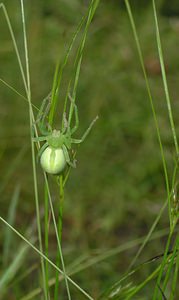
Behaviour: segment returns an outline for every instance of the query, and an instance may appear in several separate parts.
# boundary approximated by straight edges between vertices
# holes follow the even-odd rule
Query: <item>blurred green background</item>
[[[162,162],[153,118],[132,32],[123,2],[102,0],[90,28],[84,53],[77,97],[80,120],[80,126],[77,136],[81,136],[92,119],[99,114],[99,119],[88,138],[80,147],[77,154],[78,166],[71,173],[65,192],[65,201],[63,243],[67,264],[72,262],[77,257],[84,254],[89,255],[94,252],[101,253],[147,234],[166,198],[166,193]],[[10,202],[15,186],[20,183],[21,191],[16,217],[15,226],[23,233],[31,223],[35,215],[35,209],[29,133],[28,104],[1,83],[0,90],[0,150],[1,168],[0,177],[1,183],[0,190],[1,194],[0,207],[1,215],[6,218]],[[32,95],[33,103],[39,107],[43,98],[48,94],[51,88],[55,66],[59,58],[63,61],[65,52],[79,21],[86,10],[89,1],[75,0],[51,1],[33,0],[25,3],[29,49]],[[150,1],[132,1],[132,6],[139,36],[157,113],[170,176],[172,175],[175,159],[173,141],[169,123],[156,45],[154,19]],[[179,65],[178,53],[179,45],[179,20],[177,16],[179,9],[178,1],[160,1],[158,6],[159,20],[165,61],[174,117],[177,133],[179,129],[178,107]],[[80,273],[75,277],[79,283],[96,297],[108,286],[119,279],[126,270],[137,250],[133,249],[114,256]],[[24,94],[21,76],[5,19],[1,11],[0,48],[0,77]],[[5,4],[9,13],[19,47],[23,57],[23,46],[21,20],[19,1],[5,0]],[[139,263],[163,252],[166,238],[162,238],[149,243],[140,257]],[[22,291],[19,285],[9,288],[8,299],[18,299],[36,287],[36,281],[31,281],[30,288],[27,279]],[[169,227],[167,209],[159,222],[157,230]],[[62,101],[70,71],[70,66],[65,72],[61,97]],[[38,257],[32,253],[24,263],[24,268],[37,261]],[[41,170],[38,165],[39,184],[43,201],[43,179]],[[52,259],[55,252],[55,237],[53,231],[51,235]],[[0,249],[2,249],[4,227],[0,224]],[[11,259],[19,242],[19,238],[14,238]],[[149,269],[144,269],[139,276],[141,280],[148,274]],[[69,58],[72,65],[75,53]],[[143,296],[136,299],[150,299]],[[54,202],[55,198],[55,184],[54,187]],[[14,297],[18,292],[19,298]],[[57,125],[61,123],[59,118]],[[143,295],[147,295],[146,290]]]

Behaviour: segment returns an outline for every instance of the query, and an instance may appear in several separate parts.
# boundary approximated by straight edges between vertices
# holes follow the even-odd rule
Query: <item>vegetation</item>
[[[6,0],[5,7],[1,3],[1,37],[0,56],[1,142],[0,147],[1,169],[0,191],[1,195],[0,216],[0,299],[80,299],[144,299],[149,300],[178,299],[179,293],[177,285],[178,266],[179,262],[177,225],[178,219],[178,139],[179,126],[177,97],[178,93],[178,42],[179,20],[165,17],[159,14],[165,3],[156,7],[155,0],[149,1],[147,6],[140,6],[140,10],[127,0],[120,6],[117,1],[82,1],[78,0],[64,1],[34,1],[30,3]],[[99,116],[89,135],[81,145],[73,148],[69,153],[72,159],[77,159],[77,168],[67,168],[63,175],[55,176],[44,174],[37,159],[40,144],[34,142],[33,135],[39,136],[36,120],[44,97],[51,98],[51,106],[45,122],[54,128],[61,128],[64,112],[73,117],[73,103],[69,98],[69,93],[77,105],[80,122],[76,137],[80,138],[88,127],[91,120]],[[8,26],[8,14],[12,27]],[[11,39],[15,35],[14,43]]]

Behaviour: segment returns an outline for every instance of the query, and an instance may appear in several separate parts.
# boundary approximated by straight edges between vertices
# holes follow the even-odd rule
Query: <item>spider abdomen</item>
[[[60,148],[55,148],[48,146],[44,151],[41,156],[40,161],[42,167],[45,172],[56,175],[61,173],[64,169],[66,165],[66,160],[62,149]]]

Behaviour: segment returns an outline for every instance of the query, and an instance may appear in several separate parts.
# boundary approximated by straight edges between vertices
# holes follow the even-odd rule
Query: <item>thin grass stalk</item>
[[[23,81],[26,93],[27,94],[28,92],[27,83],[24,72],[23,67],[20,56],[16,41],[14,33],[12,27],[7,11],[5,5],[2,3],[0,3],[0,9],[1,7],[4,13],[10,33],[12,41],[13,41],[13,45],[15,50],[16,55],[20,69],[21,74]]]
[[[170,200],[170,187],[168,173],[167,169],[167,165],[164,153],[164,151],[161,138],[160,130],[158,122],[157,115],[155,110],[154,103],[152,95],[151,90],[148,79],[147,74],[145,67],[140,43],[137,32],[136,27],[132,13],[130,5],[128,0],[125,0],[125,4],[127,9],[128,14],[132,29],[137,48],[139,58],[142,69],[143,72],[146,85],[147,93],[148,93],[150,105],[152,110],[153,117],[156,129],[160,150],[163,167],[165,180],[166,188],[168,203],[168,208],[169,220],[171,216],[170,205],[171,207]],[[170,223],[171,225],[171,221],[170,219]]]
[[[151,227],[148,233],[138,251],[131,263],[127,271],[128,273],[130,269],[131,270],[137,259],[147,243],[150,239],[151,236],[163,213],[167,205],[168,201],[166,201],[162,207],[156,218]],[[170,197],[171,198],[173,194],[173,190],[175,185],[176,178],[178,166],[177,162],[176,161],[175,167],[173,172],[172,181],[172,186],[171,190]],[[175,227],[176,226],[173,226],[173,230]]]
[[[0,77],[0,82],[1,82],[5,85],[15,93],[26,101],[28,102],[28,99],[23,95],[19,92],[13,87],[1,78]]]
[[[164,170],[165,178],[167,193],[168,203],[168,207],[170,223],[171,225],[171,213],[170,206],[171,208],[170,199],[170,189],[168,176],[167,167],[164,154],[162,142],[156,114],[150,89],[143,60],[143,57],[140,44],[137,33],[136,28],[131,10],[128,0],[125,0],[125,2],[128,13],[133,31],[138,50],[139,56],[143,71],[146,83],[147,90],[148,92],[152,110],[156,127],[160,148],[162,159]],[[153,300],[156,299],[156,294],[158,294],[158,286],[160,286],[160,282],[164,266],[165,266],[166,259],[171,239],[171,235],[170,233],[167,243],[163,260],[159,274],[157,284],[155,288],[154,296]],[[175,146],[176,148],[176,143]]]
[[[26,81],[19,53],[16,43],[14,35],[12,29],[7,12],[3,4],[2,5],[1,3],[0,8],[2,7],[9,27],[15,49],[16,55],[17,55],[19,64],[23,79],[26,92],[29,103],[29,113],[31,126],[34,124],[36,136],[37,134],[37,130],[35,125],[35,121],[32,108],[31,99],[31,92],[29,88],[28,90],[27,85],[30,89],[30,81],[28,58],[27,44],[26,37],[26,32],[25,27],[23,27],[24,33],[24,42],[26,61],[26,69],[28,81],[28,83],[26,83]],[[33,168],[34,184],[35,196],[36,200],[38,199],[38,194],[37,181],[36,170],[35,155],[35,151],[33,142],[31,136],[32,146],[32,162]],[[74,283],[74,284],[79,290],[83,291],[83,294],[87,296],[89,299],[93,299],[92,298],[76,284]],[[38,220],[40,220],[39,215],[39,208],[37,205],[37,201],[36,201],[37,219]],[[24,11],[23,6],[23,1],[21,0],[21,7],[22,11]],[[8,226],[9,225],[4,219],[4,223]],[[23,22],[25,22],[25,20],[24,16],[22,16]],[[67,277],[69,281],[73,282],[69,277]],[[43,255],[41,255],[41,259],[42,258],[46,257]],[[43,252],[38,250],[38,254]],[[42,242],[41,237],[40,239],[40,245]],[[26,243],[27,242],[29,241],[25,239]],[[13,229],[13,226],[9,228]],[[39,148],[39,144],[38,142],[38,146]],[[49,259],[46,260],[50,261]],[[3,220],[2,217],[1,220]],[[48,181],[47,184],[48,186]],[[40,222],[39,225],[40,227]],[[56,228],[56,223],[55,226]]]
[[[83,17],[76,32],[75,33],[69,48],[65,57],[65,59],[59,72],[59,63],[57,66],[55,71],[53,88],[52,89],[52,104],[49,118],[49,122],[52,124],[55,111],[55,109],[57,101],[57,95],[58,95],[62,77],[63,71],[66,64],[68,60],[71,50],[76,39],[78,33],[84,21]],[[57,260],[59,264],[59,257],[60,257],[62,265],[65,274],[65,267],[64,265],[62,253],[60,248],[60,244],[61,240],[60,241],[61,232],[59,232],[59,238],[56,232],[57,240],[57,242],[59,250],[59,256]],[[60,209],[60,214],[58,224],[58,230],[62,231],[62,210],[63,208],[61,204]],[[90,23],[88,19],[92,19],[90,14],[91,12],[91,8],[93,5],[94,1],[92,0],[87,18],[87,26],[84,30],[88,29]],[[56,273],[56,279],[57,277],[54,296],[56,300],[57,299],[58,291],[58,284],[59,286],[57,275]],[[70,123],[72,116],[73,111],[71,111],[72,106],[72,102],[70,108],[69,118],[68,122],[68,126],[70,126]],[[85,34],[82,40],[82,48],[80,47],[81,51],[84,47],[85,38],[86,40],[87,31],[85,31]],[[68,95],[67,95],[65,100],[64,109],[66,109],[66,105],[68,97]],[[69,297],[70,295],[67,285],[68,283],[66,280],[66,284],[68,295]],[[79,64],[77,64],[77,73],[80,71]],[[61,190],[62,192],[63,187],[63,183],[61,182],[60,181]],[[52,213],[52,217],[54,221],[54,226],[55,224],[55,216],[53,216],[53,211]],[[78,75],[75,79],[79,80],[79,73]],[[53,209],[52,205],[50,203],[51,209]],[[80,54],[82,59],[82,51],[81,53]],[[57,232],[56,228],[55,231]]]
[[[165,248],[165,250],[163,258],[161,265],[160,271],[157,279],[155,287],[153,296],[152,300],[159,300],[158,296],[159,292],[158,286],[160,286],[161,281],[164,269],[166,265],[168,256],[169,249],[171,242],[172,237],[172,233],[170,231]]]
[[[177,238],[176,239],[176,240],[174,244],[175,245],[173,251],[172,256],[168,264],[166,273],[163,285],[162,284],[162,289],[164,293],[168,282],[171,277],[171,273],[173,269],[173,265],[174,266],[177,254],[178,248],[179,237]]]
[[[22,18],[23,32],[24,46],[25,56],[26,66],[27,86],[27,98],[29,102],[29,114],[30,130],[31,142],[32,160],[33,174],[34,184],[35,200],[36,206],[37,224],[38,230],[39,244],[41,252],[43,252],[42,240],[41,231],[40,214],[40,210],[38,192],[37,178],[36,169],[35,154],[34,143],[32,137],[33,116],[33,112],[31,102],[31,92],[30,79],[29,62],[28,53],[26,29],[25,20],[24,5],[23,0],[21,0],[21,12]],[[45,271],[45,269],[44,260],[42,256],[41,258],[42,278],[43,282],[44,294],[45,300],[48,300],[48,296],[46,288]]]
[[[160,210],[160,211],[157,216],[150,229],[144,240],[144,241],[140,247],[134,258],[131,263],[128,269],[127,268],[127,273],[132,269],[137,259],[140,255],[147,243],[150,239],[150,238],[156,227],[159,222],[160,219],[167,205],[167,201],[166,201]]]
[[[176,153],[177,158],[179,153],[179,148],[177,138],[175,127],[172,110],[171,106],[171,102],[169,92],[166,75],[165,67],[164,63],[163,52],[161,42],[159,27],[157,14],[155,0],[152,0],[154,17],[155,21],[156,37],[158,50],[160,63],[162,75],[163,82],[166,99],[169,117],[171,128],[173,136]]]
[[[160,35],[159,28],[157,13],[156,9],[155,0],[152,0],[154,17],[155,22],[156,36],[158,51],[161,69],[162,75],[163,84],[165,93],[166,100],[168,111],[171,129],[172,131],[174,142],[176,153],[176,157],[178,157],[179,152],[179,148],[176,134],[174,121],[172,112],[171,103],[168,86],[167,81],[165,68],[163,54],[162,48]],[[171,229],[172,230],[172,223],[171,205],[170,200],[168,204],[169,208],[169,213]]]
[[[67,51],[61,67],[60,66],[60,60],[58,63],[56,67],[54,77],[52,89],[52,103],[49,115],[49,124],[52,125],[53,123],[54,116],[56,111],[57,102],[60,89],[63,72],[67,63],[71,52],[75,42],[78,34],[80,31],[85,19],[85,15],[81,20],[72,38],[71,42]],[[66,111],[66,107],[64,107],[64,111]]]
[[[64,196],[64,191],[63,180],[63,176],[61,175],[59,179],[60,179],[59,190],[60,199],[59,200],[59,209],[58,226],[58,231],[60,243],[62,240],[62,234],[63,218],[63,214]],[[54,300],[58,300],[59,282],[59,275],[57,271],[56,272],[56,278],[54,294]],[[58,266],[60,266],[61,261],[60,258],[60,254],[59,252],[57,253],[56,264]]]
[[[69,55],[75,41],[78,33],[79,33],[81,28],[85,21],[85,19],[87,23],[90,13],[91,9],[93,5],[93,0],[91,0],[91,2],[87,11],[86,16],[84,16],[79,24],[79,26],[76,31],[72,40],[72,42],[70,46],[67,54],[65,59],[66,61],[64,66],[66,65],[68,58]],[[68,101],[71,86],[72,78],[69,81],[66,94],[65,100],[64,102],[63,113],[66,112],[67,104],[67,99]],[[79,51],[83,42],[84,38],[84,35],[78,48],[78,50],[75,59],[74,65],[75,71],[76,72],[78,63],[77,65],[79,55]],[[70,124],[72,117],[72,112],[68,114],[70,117],[68,121],[70,126]],[[70,110],[74,108],[72,106],[70,103]],[[62,127],[63,125],[63,119],[62,121]],[[85,29],[84,30],[85,32]],[[62,71],[63,73],[63,70]],[[61,81],[61,78],[60,79]],[[75,99],[74,100],[75,102]]]
[[[55,233],[56,235],[58,248],[60,256],[62,267],[64,275],[65,282],[67,293],[69,300],[71,300],[71,296],[69,286],[67,277],[65,268],[65,264],[64,262],[62,250],[60,238],[59,239],[57,224],[54,211],[51,197],[50,192],[48,185],[47,175],[44,172],[45,183],[47,187],[48,196],[49,200],[50,207],[52,215],[52,219],[54,224]]]
[[[171,103],[168,87],[167,81],[165,68],[164,63],[162,47],[161,42],[159,27],[157,14],[155,1],[154,0],[152,1],[154,17],[155,22],[156,36],[158,50],[160,63],[164,88],[166,99],[169,117],[170,123],[171,128],[173,136],[175,148],[177,157],[178,157],[179,150],[177,138],[176,134],[174,121],[172,112]],[[171,209],[171,205],[169,201],[170,220],[171,232],[173,231],[173,217]],[[153,299],[158,299],[157,296],[157,289],[155,288],[154,296]],[[162,272],[162,268],[157,281],[158,282],[160,283]],[[164,283],[164,287],[165,287],[167,280],[165,280]],[[165,263],[165,259],[162,260],[164,260],[163,265],[164,267]],[[166,279],[168,277],[167,275]]]
[[[19,92],[13,87],[1,78],[0,77],[0,82],[1,82],[5,85],[10,89],[24,100],[28,102],[28,99],[23,95]],[[36,110],[39,111],[38,107],[36,106],[31,102],[32,107]]]
[[[176,264],[174,274],[172,283],[171,292],[169,299],[169,300],[173,300],[175,296],[175,293],[177,285],[179,273],[179,250],[178,252],[179,248],[179,236],[178,236],[176,244],[177,251],[178,251],[176,259]]]
[[[27,99],[29,103],[29,111],[30,123],[33,123],[32,122],[32,117],[34,120],[31,102],[30,85],[30,75],[27,74],[27,80],[25,76],[23,67],[20,56],[16,41],[14,33],[12,27],[6,8],[2,2],[0,5],[4,13],[10,33],[11,37],[14,47],[18,62],[20,69],[21,74],[25,89],[27,97]],[[24,28],[25,22],[24,15],[22,15],[23,28],[24,34],[24,43],[26,54],[25,52],[26,58],[26,71],[28,74],[29,67],[27,63],[28,61],[27,46],[25,30],[25,26]],[[35,165],[34,151],[33,147],[34,147],[31,137],[32,155],[33,166],[34,165]],[[36,200],[38,199],[37,185],[35,183],[34,188],[35,192],[35,196]],[[36,177],[36,173],[34,168],[33,167],[34,182],[36,182],[35,177]],[[23,3],[21,0],[21,10],[24,11],[23,7]],[[30,132],[31,130],[31,124],[30,125]],[[37,204],[38,201],[36,201]],[[28,80],[28,84],[27,82]]]
[[[49,203],[48,196],[47,187],[45,184],[44,188],[44,192],[45,208],[45,213],[44,218],[45,224],[44,228],[45,236],[45,254],[48,258],[49,254]],[[47,261],[45,261],[45,271],[46,285],[46,289],[49,296],[49,288],[48,284],[49,278],[49,265]]]
[[[72,98],[75,103],[76,97],[77,86],[78,84],[79,78],[81,67],[81,66],[83,55],[84,48],[86,40],[89,27],[94,16],[96,10],[99,3],[99,0],[92,0],[89,9],[89,11],[87,19],[86,24],[84,31],[83,38],[82,38],[80,46],[79,46],[75,61],[75,74],[73,86],[72,91]],[[72,103],[70,105],[69,119],[68,121],[70,127],[74,108],[74,104]]]

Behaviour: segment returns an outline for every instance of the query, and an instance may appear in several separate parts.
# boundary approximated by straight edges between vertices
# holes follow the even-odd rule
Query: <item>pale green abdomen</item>
[[[60,148],[56,149],[51,147],[47,147],[42,154],[40,160],[41,165],[44,171],[51,174],[60,174],[64,169],[66,165],[66,162],[64,154],[62,149]]]

